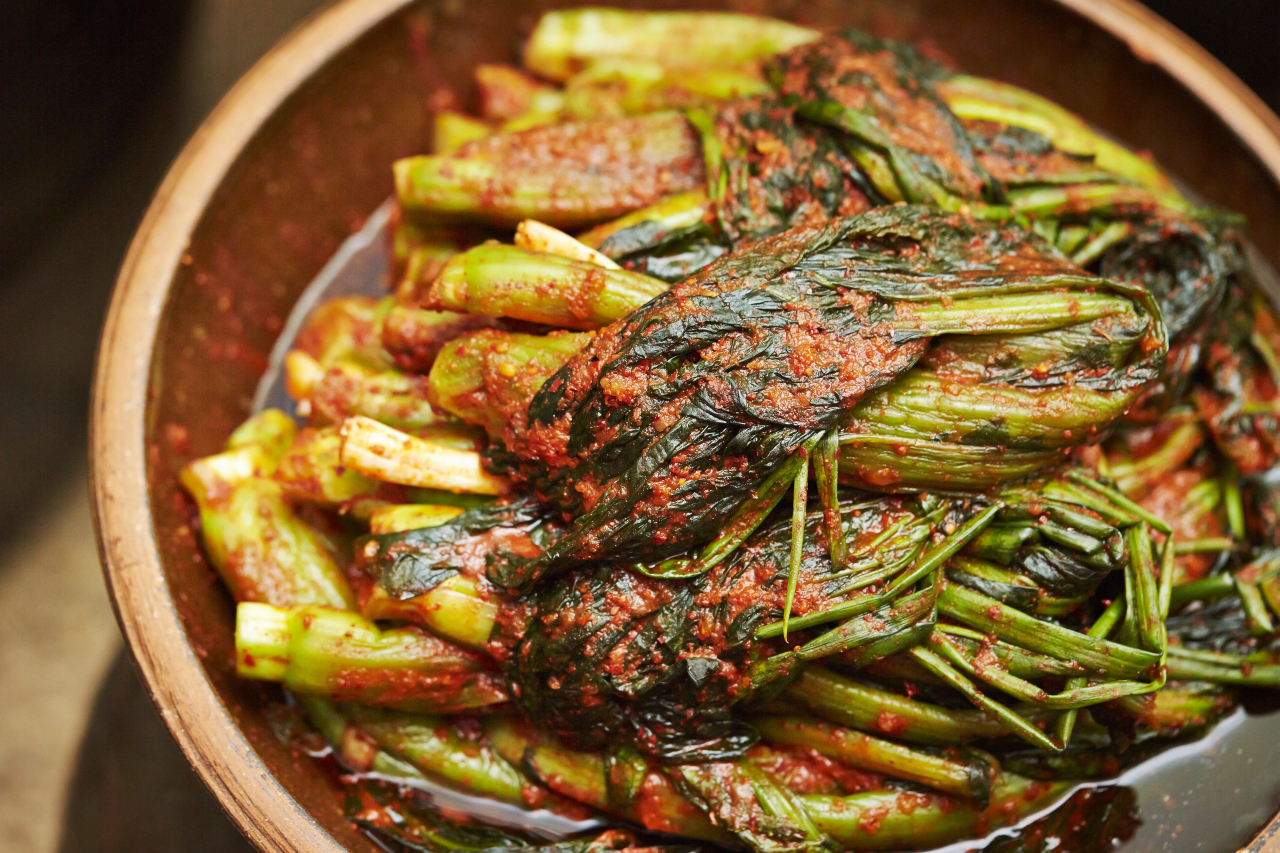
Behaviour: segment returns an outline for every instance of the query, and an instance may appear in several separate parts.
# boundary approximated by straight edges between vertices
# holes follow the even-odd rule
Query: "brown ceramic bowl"
[[[162,184],[123,265],[101,342],[92,413],[92,485],[101,554],[119,620],[156,705],[189,760],[243,832],[264,851],[373,851],[377,849],[343,818],[331,782],[274,738],[264,718],[266,689],[236,680],[232,667],[233,605],[201,555],[175,475],[185,461],[218,450],[244,416],[267,354],[295,298],[344,239],[392,192],[391,160],[427,149],[432,106],[470,97],[469,71],[478,61],[511,60],[524,30],[556,1],[344,0],[304,25],[248,73],[199,130]],[[1123,141],[1146,149],[1207,199],[1247,214],[1256,246],[1280,268],[1280,123],[1252,93],[1195,44],[1132,0],[694,0],[608,0],[618,6],[737,8],[825,27],[856,25],[887,36],[933,42],[973,73],[1011,81],[1054,99]],[[1276,821],[1260,835],[1255,848],[1280,852]]]

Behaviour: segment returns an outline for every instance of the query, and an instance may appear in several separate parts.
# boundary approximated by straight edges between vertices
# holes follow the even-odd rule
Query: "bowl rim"
[[[248,143],[291,94],[341,50],[416,0],[343,0],[307,18],[253,66],[220,101],[181,151],[157,190],[122,263],[100,339],[91,400],[89,430],[91,504],[100,557],[112,607],[147,690],[186,759],[243,834],[263,852],[338,851],[345,849],[277,781],[227,710],[186,638],[185,629],[168,589],[152,524],[146,470],[146,404],[152,355],[172,280],[204,211]]]
[[[276,780],[228,712],[187,641],[181,618],[168,590],[151,521],[146,458],[146,402],[154,348],[172,280],[204,211],[245,147],[285,100],[334,56],[372,28],[418,0],[342,0],[308,18],[258,61],[221,100],[182,150],[156,192],[123,261],[100,338],[91,401],[89,431],[90,493],[100,561],[116,618],[151,697],[187,760],[244,835],[265,853],[291,853],[302,850],[336,853],[344,848]],[[1197,43],[1135,0],[1053,0],[1126,43],[1137,57],[1161,68],[1216,114],[1280,185],[1280,120],[1255,93]],[[1279,815],[1260,832],[1246,850],[1280,853]]]

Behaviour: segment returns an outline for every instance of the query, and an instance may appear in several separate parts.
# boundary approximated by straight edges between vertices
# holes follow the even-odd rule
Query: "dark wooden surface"
[[[254,853],[255,848],[236,829],[177,748],[140,681],[127,652],[122,652],[111,666],[99,690],[68,787],[64,823],[58,849],[63,853],[144,853],[181,850],[185,853]]]
[[[21,221],[27,227],[0,235],[0,507],[0,853],[51,853],[59,847],[64,797],[98,684],[121,646],[102,580],[87,502],[85,421],[93,356],[107,299],[129,241],[169,163],[224,92],[267,49],[324,0],[0,0],[0,229]],[[124,791],[143,805],[156,799],[149,784],[135,784]],[[163,5],[163,13],[140,20]]]

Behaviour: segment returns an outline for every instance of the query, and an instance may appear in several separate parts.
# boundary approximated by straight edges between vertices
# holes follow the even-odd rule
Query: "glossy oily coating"
[[[934,201],[942,192],[966,199],[1002,202],[1002,190],[978,161],[963,126],[934,90],[932,83],[947,72],[906,45],[848,30],[842,37],[829,37],[775,57],[768,71],[784,102],[796,106],[798,116],[840,131],[881,152],[898,179],[898,192],[882,185],[890,200],[904,199],[913,202]],[[864,152],[854,147],[855,157]]]
[[[493,577],[502,584],[520,586],[545,571],[597,559],[659,560],[714,538],[713,534],[763,481],[806,442],[848,421],[859,401],[906,372],[926,351],[929,339],[943,333],[996,333],[1009,328],[1007,318],[991,315],[992,300],[1048,291],[1073,301],[1075,292],[1107,290],[1106,317],[1126,311],[1143,342],[1134,357],[1091,369],[1094,381],[1110,382],[1125,393],[1149,380],[1163,355],[1163,331],[1145,293],[1085,275],[1019,226],[975,221],[926,207],[895,207],[792,231],[745,246],[603,330],[537,391],[529,405],[527,421],[511,420],[489,458],[551,505],[575,518],[569,533],[534,563]],[[1084,319],[1070,301],[1065,320],[1031,317],[1031,331]],[[1065,438],[1068,445],[1085,439],[1090,422]]]
[[[512,649],[506,668],[516,697],[532,719],[577,749],[601,749],[623,739],[665,764],[718,761],[740,757],[759,737],[731,708],[777,678],[755,666],[783,649],[780,641],[756,639],[758,630],[782,616],[785,593],[790,520],[778,519],[759,530],[728,559],[703,575],[687,578],[654,578],[620,565],[585,567],[547,581],[520,598],[523,604],[501,630],[501,642]],[[820,512],[806,517],[806,543],[795,607],[796,616],[816,616],[842,598],[843,578],[834,575]],[[861,508],[858,516],[846,513],[846,533],[856,542],[867,542],[897,524],[926,515],[915,498],[885,497],[860,500],[851,494],[846,509]],[[936,517],[960,521],[972,512],[958,507]],[[902,608],[912,622],[926,616],[927,609]],[[911,546],[889,542],[884,550]]]
[[[716,203],[714,216],[723,239],[730,245],[774,234],[795,226],[822,223],[832,218],[860,213],[872,207],[864,191],[866,185],[855,162],[823,127],[798,119],[794,107],[774,96],[733,101],[715,108],[689,112],[690,120],[703,131],[702,141],[710,171],[706,182]]]
[[[691,111],[690,119],[700,130],[709,170],[701,222],[664,229],[660,209],[603,238],[602,249],[631,268],[672,280],[705,264],[743,240],[755,239],[821,215],[847,215],[850,205],[880,205],[906,200],[997,218],[1023,215],[1075,262],[1105,277],[1144,284],[1161,300],[1172,343],[1219,302],[1227,279],[1238,266],[1239,219],[1230,214],[1189,204],[1154,164],[1105,138],[1058,105],[1006,83],[959,74],[908,45],[848,30],[789,50],[765,62],[774,94]]]
[[[1239,592],[1250,637],[1272,630],[1280,566],[1264,559],[1228,575],[1191,573],[1188,556],[1247,551],[1234,469],[1157,438],[1116,454],[1107,436],[1159,373],[1166,342],[1157,287],[1166,269],[1193,269],[1197,250],[1152,263],[1163,247],[1139,233],[1185,209],[1128,162],[1013,88],[947,73],[898,45],[853,37],[804,48],[794,106],[759,88],[724,94],[709,131],[696,112],[650,117],[668,143],[636,158],[599,158],[563,194],[535,145],[589,151],[583,125],[530,126],[581,119],[581,78],[559,90],[532,80],[540,102],[561,99],[556,115],[460,117],[474,145],[455,139],[415,165],[400,200],[407,215],[501,222],[542,215],[570,230],[647,202],[632,167],[682,161],[685,180],[658,189],[659,227],[708,229],[716,248],[655,268],[621,270],[545,224],[521,223],[511,245],[466,246],[484,234],[422,234],[422,260],[369,318],[371,331],[386,318],[376,364],[299,347],[289,387],[329,370],[300,397],[318,420],[292,440],[262,443],[264,454],[288,444],[275,473],[260,465],[244,492],[284,491],[288,504],[257,503],[286,532],[291,510],[350,559],[349,535],[361,533],[346,611],[309,606],[300,591],[256,601],[249,583],[239,584],[236,667],[241,676],[285,683],[350,772],[419,782],[427,777],[519,807],[595,810],[660,831],[768,852],[941,843],[1012,820],[1061,787],[996,769],[1011,735],[1033,746],[1057,779],[1072,772],[1064,747],[1125,749],[1124,731],[1100,731],[1106,713],[1152,728],[1201,726],[1230,701],[1218,686],[1166,684],[1166,679],[1275,685],[1280,677],[1263,647],[1237,642],[1220,652],[1169,645],[1164,624],[1182,576]],[[821,237],[842,203],[879,206],[866,233],[816,249],[762,284],[770,312],[817,317],[793,335],[767,311],[740,312],[718,337],[698,328],[700,300],[747,292],[719,274],[750,254],[772,263],[798,231]],[[770,778],[758,750],[799,749],[885,778],[827,789]],[[414,823],[409,846],[451,843],[416,806],[365,796],[351,815],[387,837]],[[713,478],[733,442],[751,476],[731,507],[698,506],[688,484]],[[893,349],[889,378],[842,373],[828,353],[847,338]],[[540,420],[531,408],[563,371],[590,388]],[[224,524],[203,526],[210,556],[231,552],[245,520],[210,502]],[[1207,274],[1163,288],[1197,314],[1221,277]],[[494,327],[446,342],[435,327],[456,323],[431,309],[488,317]],[[570,73],[579,35],[599,32],[600,9],[566,13]],[[640,67],[621,63],[589,72],[630,98]],[[634,461],[666,440],[671,453],[606,495]],[[728,257],[661,298],[680,265]],[[630,148],[648,119],[598,130]],[[660,334],[620,342],[617,330],[650,319]],[[1249,524],[1268,530],[1266,497],[1252,492]],[[1274,348],[1259,325],[1246,336],[1263,363]],[[1187,525],[1167,516],[1178,493],[1197,511]],[[483,443],[482,425],[505,473],[481,467]],[[1086,275],[1114,249],[1115,279]],[[1139,495],[1148,468],[1176,471]],[[526,439],[535,443],[525,460],[500,457]],[[937,209],[890,208],[895,193]],[[572,527],[610,500],[594,528]],[[654,27],[685,17],[635,16]],[[644,364],[648,344],[668,361]],[[572,410],[598,390],[595,410]],[[617,439],[633,426],[638,450]]]

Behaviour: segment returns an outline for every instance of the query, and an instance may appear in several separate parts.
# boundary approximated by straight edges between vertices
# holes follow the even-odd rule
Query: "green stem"
[[[320,604],[349,610],[356,605],[348,580],[321,536],[294,513],[279,483],[269,478],[277,464],[262,444],[249,444],[192,462],[180,473],[181,483],[199,506],[204,550],[237,601],[261,602],[281,606]]]
[[[1126,569],[1126,600],[1132,608],[1126,623],[1132,618],[1138,647],[1163,653],[1165,647],[1164,624],[1161,612],[1161,597],[1158,587],[1158,578],[1152,553],[1150,532],[1145,523],[1129,528],[1127,535],[1130,557],[1130,561]]]
[[[1160,665],[1160,654],[1088,636],[1050,622],[1040,620],[958,585],[952,584],[946,587],[939,598],[939,608],[941,612],[979,631],[992,634],[1009,643],[1065,661],[1075,661],[1093,672],[1115,679],[1147,679]]]
[[[1028,680],[1048,676],[1055,676],[1072,678],[1084,675],[1084,668],[1075,662],[1059,660],[1049,656],[1032,653],[1016,646],[993,639],[988,635],[959,626],[942,623],[935,629],[946,636],[948,642],[961,648],[968,659],[974,660],[981,654],[993,654],[999,667],[1010,674]]]
[[[925,576],[935,571],[980,533],[995,517],[1003,507],[998,504],[987,507],[950,534],[941,542],[929,549],[910,570],[897,578],[888,586],[883,594],[887,598],[891,598],[901,591],[911,587]]]
[[[1087,633],[1091,638],[1104,639],[1108,636],[1120,619],[1126,608],[1124,601],[1118,598],[1113,601],[1095,621]],[[1068,708],[1055,720],[1055,737],[1064,747],[1070,742],[1078,717],[1078,708]],[[1086,687],[1087,679],[1083,677],[1073,677],[1066,682],[1065,691],[1074,691]]]
[[[1056,744],[1036,727],[1001,704],[988,697],[974,686],[970,681],[954,669],[942,658],[929,649],[916,647],[906,653],[946,684],[959,692],[979,709],[1000,721],[1009,732],[1018,736],[1035,746],[1056,752],[1062,748],[1060,744]]]
[[[601,754],[575,751],[563,747],[544,734],[536,731],[526,722],[504,717],[490,717],[485,722],[486,740],[496,753],[511,764],[524,767],[552,790],[579,802],[620,816],[653,830],[721,843],[733,844],[733,837],[712,824],[701,809],[676,790],[667,776],[646,766],[636,768],[637,780],[631,780],[626,792],[619,791],[608,771],[609,764]]]
[[[1175,210],[1186,210],[1189,206],[1176,192],[1119,184],[1103,184],[1063,187],[1042,187],[1011,189],[1008,193],[1012,212],[1030,217],[1058,216],[1066,214],[1081,216],[1090,214],[1101,215],[1120,212],[1136,206],[1146,207],[1157,206]]]
[[[1191,601],[1197,600],[1221,598],[1235,593],[1235,585],[1232,575],[1225,573],[1202,578],[1185,584],[1173,586],[1170,592],[1170,611],[1175,611]]]
[[[756,717],[750,721],[765,740],[776,745],[789,745],[809,748],[847,765],[919,783],[943,792],[984,801],[990,794],[989,768],[981,762],[963,763],[916,750],[853,730],[810,718],[798,717]]]
[[[1206,552],[1214,552],[1233,549],[1236,541],[1229,537],[1205,537],[1197,539],[1184,539],[1176,541],[1174,547],[1174,554],[1179,555]]]
[[[983,560],[988,560],[1003,566],[1009,566],[1018,551],[1029,542],[1035,539],[1037,535],[1033,526],[1028,524],[992,524],[971,541],[967,547],[966,553]]]
[[[1250,632],[1255,635],[1264,636],[1271,633],[1274,629],[1273,621],[1258,586],[1237,575],[1234,580],[1236,589],[1245,611]]]
[[[778,653],[752,664],[748,673],[753,687],[760,687],[784,675],[803,663],[847,651],[896,634],[926,618],[932,612],[937,590],[929,588],[884,605],[862,618],[850,618],[838,627],[825,633],[797,649]]]
[[[542,15],[526,46],[523,59],[528,70],[554,80],[566,80],[577,70],[607,60],[643,60],[691,68],[740,66],[818,39],[820,32],[770,18],[726,12],[641,12],[602,8],[555,10]]]
[[[1082,471],[1078,470],[1067,471],[1067,476],[1072,480],[1106,497],[1123,510],[1145,521],[1155,529],[1167,535],[1173,532],[1168,524],[1118,491],[1098,482]]]
[[[427,379],[431,399],[442,409],[470,424],[484,427],[492,438],[500,439],[513,413],[524,410],[542,385],[590,341],[591,335],[584,333],[554,332],[547,335],[535,335],[494,330],[483,330],[451,341],[436,358]]]
[[[598,328],[622,317],[671,287],[667,282],[624,270],[606,269],[593,263],[508,245],[489,243],[473,248],[450,259],[437,278],[426,297],[427,307],[465,312],[491,317],[506,317],[563,328],[585,330]]]
[[[1116,699],[1110,706],[1158,731],[1175,733],[1187,728],[1201,727],[1209,723],[1231,704],[1231,696],[1220,688],[1168,687],[1146,696],[1135,696]]]
[[[1033,131],[1049,139],[1059,151],[1087,158],[1099,169],[1153,189],[1170,190],[1172,184],[1156,165],[1115,142],[1100,135],[1081,118],[1048,99],[1008,83],[958,73],[939,83],[938,92],[954,113],[961,119],[991,121]]]
[[[1126,527],[1136,523],[1140,520],[1138,516],[1122,510],[1099,494],[1063,480],[1053,480],[1043,488],[1044,497],[1065,502],[1090,509],[1098,514],[1106,521],[1115,526]]]
[[[703,189],[662,200],[652,206],[630,213],[611,222],[600,225],[578,236],[580,242],[616,259],[637,250],[647,248],[669,235],[681,233],[698,227],[713,215],[713,207]]]
[[[929,641],[930,648],[960,671],[983,681],[1017,699],[1054,710],[1078,709],[1120,697],[1151,692],[1163,686],[1163,681],[1111,681],[1087,686],[1083,684],[1053,694],[997,666],[976,664],[946,633],[935,631]]]
[[[1109,224],[1100,231],[1087,243],[1071,255],[1072,263],[1083,268],[1088,266],[1100,257],[1108,249],[1131,233],[1132,227],[1130,223],[1123,221],[1116,221]]]
[[[411,157],[397,161],[393,167],[397,196],[406,214],[423,221],[477,221],[511,227],[523,219],[534,219],[559,228],[574,229],[608,220],[655,203],[668,195],[696,190],[703,184],[702,150],[697,137],[680,112],[665,112],[618,120],[561,124],[496,135],[467,144],[453,155]],[[581,168],[587,161],[606,164],[598,168]]]
[[[864,434],[880,437],[916,440],[945,436],[954,444],[982,441],[997,423],[999,444],[1012,449],[1038,450],[1079,444],[1082,430],[1117,419],[1133,396],[1127,393],[1098,392],[1083,386],[1025,389],[1003,384],[956,385],[945,378],[919,369],[909,371],[895,382],[868,397],[855,408],[846,428],[849,436]]]
[[[881,593],[859,597],[790,621],[790,625],[796,629],[810,627],[828,622],[844,620],[870,612],[893,600],[902,591],[913,586],[944,563],[982,531],[1001,509],[1000,505],[993,505],[983,510],[921,556],[910,570],[901,575]],[[756,632],[757,637],[763,639],[784,635],[784,623],[780,621],[762,626]],[[844,593],[874,582],[860,575],[861,582],[844,586],[839,592]],[[887,537],[892,531],[885,531],[880,538]]]
[[[1245,541],[1247,534],[1243,504],[1240,489],[1240,479],[1238,471],[1232,463],[1226,461],[1222,475],[1223,485],[1223,498],[1230,534],[1237,541]]]
[[[230,450],[257,445],[263,448],[268,458],[278,460],[291,444],[298,432],[297,423],[289,416],[279,409],[265,409],[249,418],[232,432],[226,443],[226,448]]]
[[[302,349],[290,350],[285,359],[286,384],[289,394],[298,401],[299,409],[317,423],[335,423],[352,416],[362,415],[393,426],[417,429],[441,423],[442,416],[433,409],[427,397],[426,383],[415,373],[401,371],[384,364],[372,365],[353,356],[344,356],[325,362],[319,361]]]
[[[785,643],[788,637],[788,625],[803,556],[808,490],[809,452],[807,448],[800,451],[801,460],[793,481],[793,502],[789,567],[782,621],[782,636]]]
[[[817,666],[809,666],[785,689],[785,696],[820,717],[845,726],[910,742],[931,745],[954,745],[968,740],[997,738],[1008,734],[1007,728],[996,718],[982,712],[948,709],[855,682]]]
[[[508,700],[502,680],[484,671],[478,657],[414,627],[381,630],[376,624],[355,614],[314,606],[284,609],[247,601],[237,606],[236,635],[237,674],[245,678],[279,681],[293,691],[331,699],[426,713],[447,713],[497,704]]]
[[[858,647],[837,654],[834,661],[842,668],[848,670],[859,670],[890,657],[910,647],[925,642],[929,634],[936,627],[933,621],[921,622]]]
[[[438,778],[463,791],[497,799],[523,806],[527,804],[525,793],[529,783],[516,768],[492,752],[490,748],[479,742],[461,737],[447,719],[441,717],[392,712],[353,705],[344,708],[349,720],[381,747],[402,757],[427,774]]]
[[[1006,482],[1031,475],[1060,460],[1062,453],[1049,449],[1021,450],[996,446],[971,446],[945,441],[845,432],[842,436],[841,459],[841,481],[846,484],[876,490],[930,490],[944,483],[948,489],[982,491]]]
[[[1048,805],[1066,790],[1068,783],[1047,783],[1033,781],[1004,772],[994,780],[990,805],[981,810],[970,802],[941,796],[888,791],[841,796],[804,795],[800,799],[816,825],[844,849],[866,851],[880,850],[927,849],[974,835],[979,829],[990,830],[1014,823],[1022,817]]]
[[[291,499],[335,507],[360,498],[385,497],[386,487],[377,480],[367,477],[342,465],[340,457],[342,440],[338,427],[304,428],[281,458],[275,474],[275,479]]]
[[[833,573],[842,571],[848,563],[848,542],[841,516],[841,511],[838,493],[839,482],[839,464],[840,430],[836,429],[827,433],[815,448],[816,475],[818,490],[822,505],[824,525],[828,541]]]
[[[1158,613],[1158,618],[1161,625],[1161,635],[1167,645],[1167,632],[1163,625],[1169,614],[1175,568],[1176,542],[1171,536],[1166,539],[1162,553],[1157,599]]]
[[[1171,645],[1168,657],[1168,677],[1173,680],[1184,681],[1203,681],[1220,684],[1275,688],[1280,687],[1280,665],[1256,664],[1243,657],[1209,652],[1198,652]]]
[[[733,833],[750,848],[765,853],[819,853],[827,844],[827,839],[817,828],[795,794],[775,782],[759,768],[747,761],[679,765],[671,769],[679,790],[706,812],[716,825]]]

